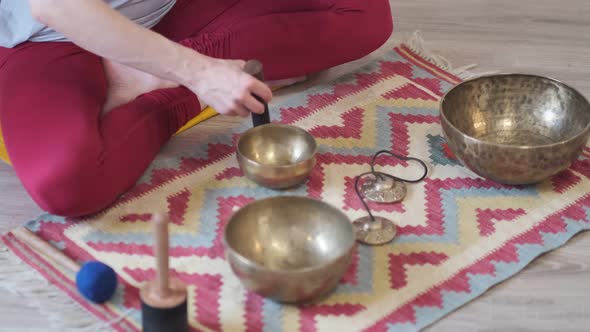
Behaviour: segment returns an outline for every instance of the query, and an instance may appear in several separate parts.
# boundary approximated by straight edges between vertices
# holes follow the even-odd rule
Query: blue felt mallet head
[[[63,268],[70,270],[76,274],[76,284],[79,291],[83,297],[92,302],[100,304],[109,300],[114,294],[117,288],[118,281],[117,276],[114,270],[106,264],[96,261],[90,261],[85,263],[81,266],[52,245],[38,237],[35,233],[24,227],[20,227],[12,232],[21,241],[25,243],[47,259]]]
[[[114,270],[109,266],[101,262],[95,261],[90,261],[83,264],[76,276],[76,284],[79,291],[87,300],[96,303],[103,303],[109,300],[114,294],[117,288],[117,276]]]

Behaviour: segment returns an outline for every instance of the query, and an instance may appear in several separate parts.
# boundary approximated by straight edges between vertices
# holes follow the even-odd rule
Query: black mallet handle
[[[253,94],[254,97],[259,101],[264,104],[264,113],[260,114],[252,113],[252,121],[254,127],[270,123],[270,117],[269,112],[268,105],[263,99],[258,96]],[[253,76],[259,80],[264,82],[263,70],[261,62],[255,60],[251,60],[246,63],[244,70],[247,73]]]

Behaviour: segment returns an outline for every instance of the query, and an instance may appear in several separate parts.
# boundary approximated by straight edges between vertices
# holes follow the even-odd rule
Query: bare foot
[[[274,89],[281,88],[293,85],[304,81],[307,80],[307,76],[298,76],[300,77],[289,78],[280,80],[268,81],[264,82],[272,89]]]
[[[124,104],[128,103],[136,98],[140,95],[155,90],[165,88],[170,88],[178,86],[175,82],[163,80],[150,74],[145,73],[130,67],[106,60],[103,60],[104,69],[108,84],[108,92],[106,101],[103,107],[103,115],[113,109]]]

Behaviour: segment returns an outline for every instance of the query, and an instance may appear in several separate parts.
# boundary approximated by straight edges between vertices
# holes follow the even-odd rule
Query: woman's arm
[[[189,88],[208,104],[222,114],[235,112],[244,114],[242,107],[260,114],[263,110],[263,106],[251,96],[252,92],[269,102],[273,94],[265,84],[242,72],[243,62],[219,60],[206,56],[172,41],[150,30],[136,24],[119,13],[101,0],[29,0],[34,18],[62,34],[77,45],[104,58],[135,68],[158,77],[176,82]]]

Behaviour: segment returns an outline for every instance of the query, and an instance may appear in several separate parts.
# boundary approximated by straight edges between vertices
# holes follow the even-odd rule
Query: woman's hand
[[[212,107],[220,114],[229,115],[248,116],[251,112],[260,114],[264,112],[264,105],[253,96],[255,95],[259,97],[267,103],[272,99],[272,92],[269,87],[252,76],[244,72],[245,61],[239,60],[226,60],[207,58],[205,66],[199,66],[200,70],[194,73],[194,80],[187,85],[199,98],[202,102]]]
[[[199,53],[164,37],[131,21],[112,8],[102,0],[29,0],[32,13],[35,18],[62,34],[79,46],[103,58],[187,87],[197,95],[203,104],[207,104],[222,114],[247,116],[249,112],[262,113],[265,107],[251,95],[256,94],[268,103],[272,96],[271,90],[263,83],[243,71],[245,61],[215,59]]]

